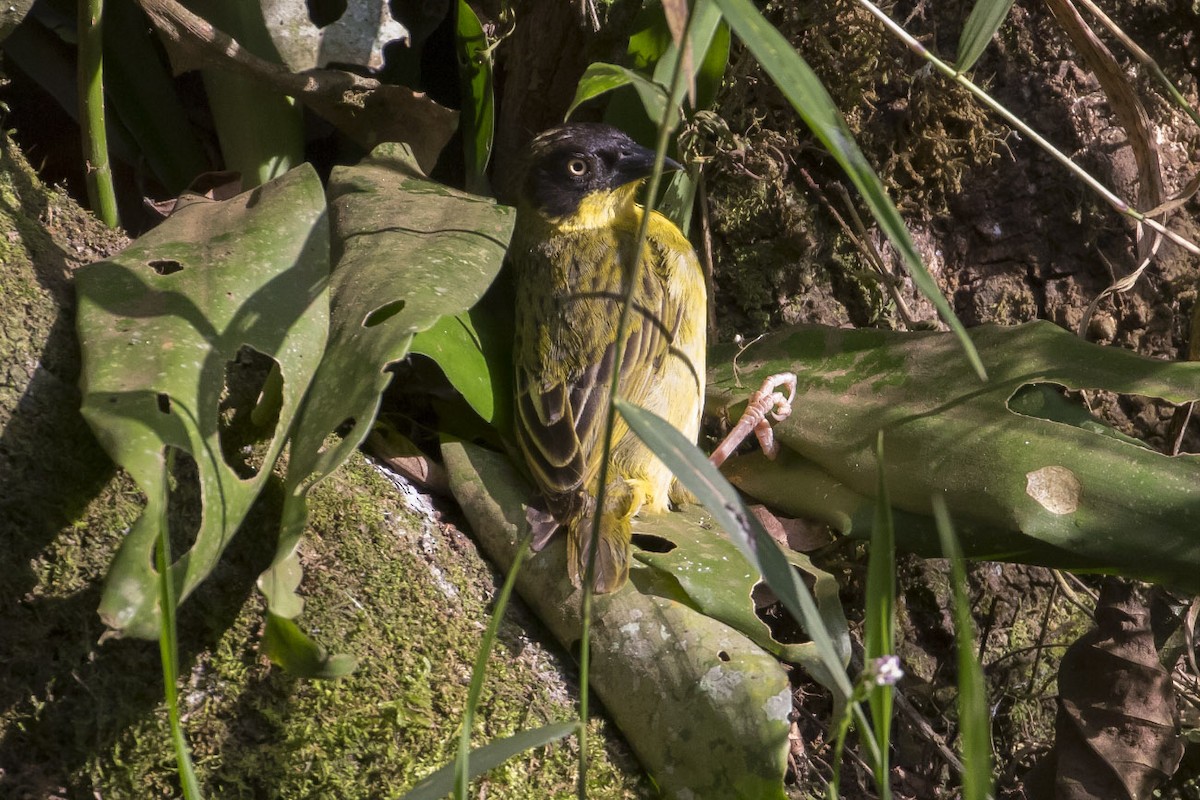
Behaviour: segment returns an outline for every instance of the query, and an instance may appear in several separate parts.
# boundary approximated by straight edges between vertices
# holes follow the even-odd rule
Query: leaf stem
[[[77,81],[80,88],[80,116],[84,151],[86,184],[89,203],[95,214],[107,225],[114,228],[120,225],[108,152],[105,116],[102,39],[103,0],[81,0],[78,4],[78,66]]]
[[[200,791],[182,725],[177,684],[179,669],[176,604],[176,595],[172,576],[169,523],[169,482],[175,459],[176,449],[168,448],[164,461],[158,525],[159,539],[155,554],[156,567],[159,577],[160,630],[159,643],[164,682],[164,697],[167,708],[172,742],[184,797],[188,800],[200,800],[203,796]]]
[[[502,620],[513,591],[519,570],[530,551],[531,532],[527,532],[517,546],[514,558],[498,596],[489,624],[480,643],[474,665],[463,716],[456,767],[454,795],[457,800],[466,800],[470,777],[469,766],[471,736],[475,712],[478,705],[486,675],[487,663]]]

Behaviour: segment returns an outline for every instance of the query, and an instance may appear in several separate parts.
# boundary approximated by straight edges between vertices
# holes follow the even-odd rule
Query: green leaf
[[[966,590],[967,580],[961,551],[943,497],[935,494],[932,498],[933,512],[944,555],[950,562],[957,659],[958,691],[957,705],[964,772],[962,778],[963,800],[985,800],[991,796],[993,786],[990,721],[986,685],[977,653],[975,631]]]
[[[705,54],[694,66],[697,101],[693,111],[710,107],[721,84],[728,60],[730,37],[729,28],[721,23],[719,12],[710,0],[701,0],[694,8],[695,17],[690,28],[690,39],[693,52]],[[650,4],[643,9],[634,25],[635,31],[630,37],[627,54],[631,67],[641,75],[651,77],[655,84],[664,87],[671,85],[676,50],[661,4]],[[657,123],[661,116],[650,117],[646,107],[632,90],[615,90],[605,109],[604,121],[621,128],[639,142],[650,143],[657,140]],[[688,84],[685,80],[672,105],[679,106]],[[673,214],[667,214],[678,223],[681,218]]]
[[[711,82],[714,77],[717,83],[714,87],[710,82],[705,88],[710,97],[718,89],[728,55],[729,31],[721,22],[721,12],[713,0],[699,0],[695,5],[691,22],[689,38],[693,54],[701,52],[705,56],[692,64],[692,80],[697,80],[705,69],[704,79]],[[653,78],[655,82],[663,86],[671,86],[678,50],[677,46],[672,40],[655,67]],[[684,80],[670,101],[675,106],[681,106],[691,81]],[[723,55],[719,51],[713,52],[713,43],[720,44],[718,32],[724,30],[725,51]],[[693,110],[705,108],[697,99]],[[662,118],[651,116],[652,121]]]
[[[357,659],[347,655],[329,655],[324,647],[316,644],[299,629],[293,621],[268,612],[262,643],[263,653],[273,662],[299,677],[311,679],[335,679],[345,676],[357,668]]]
[[[715,104],[716,96],[722,85],[729,59],[732,37],[728,26],[721,21],[712,32],[711,41],[698,67],[696,75],[696,98],[695,111],[711,108]]]
[[[648,3],[642,7],[633,25],[634,31],[629,37],[627,52],[632,68],[649,75],[673,41],[666,23],[662,3]]]
[[[682,231],[688,231],[690,227],[690,222],[697,190],[697,183],[686,171],[675,171],[670,177],[660,202],[655,209],[671,220]]]
[[[292,620],[302,611],[302,599],[295,593],[301,576],[296,551],[306,520],[305,496],[308,490],[340,465],[370,431],[383,391],[391,378],[386,366],[406,356],[415,334],[473,306],[490,285],[500,269],[515,216],[512,209],[482,197],[450,189],[424,177],[407,145],[382,145],[358,166],[335,168],[329,184],[335,253],[340,254],[330,281],[331,301],[330,339],[294,429],[285,488],[286,498],[276,559],[258,580],[272,613]]]
[[[596,97],[624,86],[632,86],[636,91],[650,119],[661,119],[666,106],[667,92],[664,87],[634,71],[617,65],[601,62],[594,62],[588,67],[578,84],[575,96],[566,114],[567,119],[582,104]]]
[[[926,270],[904,223],[873,170],[857,146],[839,111],[813,71],[780,33],[762,17],[750,0],[713,0],[720,8],[730,26],[775,82],[813,133],[837,161],[857,188],[872,214],[902,258],[915,285],[930,301],[958,338],[962,348],[979,378],[986,379],[986,373],[970,339],[931,275]]]
[[[941,552],[928,497],[942,492],[968,556],[1082,570],[1105,571],[1200,590],[1200,501],[1200,456],[1169,457],[1089,429],[1012,411],[1008,400],[1030,384],[1056,384],[1073,390],[1098,389],[1183,403],[1200,397],[1200,364],[1166,362],[1091,344],[1044,321],[1014,327],[980,326],[970,334],[992,379],[982,388],[957,354],[954,337],[940,332],[906,333],[809,327],[782,331],[764,338],[740,356],[738,379],[732,373],[733,348],[715,348],[710,357],[710,403],[736,406],[763,377],[790,369],[798,375],[798,402],[789,419],[775,426],[775,435],[792,454],[779,462],[784,471],[801,458],[809,475],[818,470],[827,482],[841,487],[830,513],[862,535],[869,510],[876,489],[878,461],[872,449],[876,431],[885,430],[889,450],[883,462],[896,522],[896,544],[903,549],[934,557]],[[773,467],[763,463],[759,475],[739,472],[739,487],[763,501],[793,514],[820,501],[767,475]]]
[[[460,116],[460,129],[463,135],[464,158],[466,169],[466,189],[477,194],[490,194],[486,172],[491,153],[494,133],[494,115],[493,68],[486,35],[478,18],[466,0],[458,0],[456,40],[461,89],[463,100]]]
[[[609,714],[665,795],[758,800],[782,800],[792,691],[777,660],[727,625],[702,615],[681,603],[636,589],[645,572],[651,578],[662,573],[634,563],[631,581],[618,592],[594,598],[590,682]],[[505,456],[462,442],[444,442],[442,451],[454,494],[488,556],[502,569],[509,569],[527,530],[523,507],[533,493]],[[517,577],[517,591],[564,647],[570,649],[579,638],[582,593],[567,578],[565,541],[559,536],[525,563]],[[648,517],[638,523],[648,528],[657,517]]]
[[[208,160],[177,92],[169,68],[160,55],[159,43],[152,37],[145,35],[147,20],[135,3],[110,3],[104,10],[105,93],[111,103],[113,114],[120,119],[137,146],[137,157],[143,158],[167,190],[174,195],[183,192],[198,175],[209,170]]]
[[[218,67],[206,67],[200,70],[226,168],[240,173],[244,187],[260,185],[304,160],[303,113],[294,99],[245,74]],[[204,20],[236,40],[242,47],[263,59],[282,65],[282,60],[270,36],[261,4],[240,0],[204,0],[203,11]]]
[[[82,413],[109,455],[131,475],[147,496],[147,507],[124,540],[112,564],[99,610],[104,621],[116,631],[141,638],[157,638],[159,624],[158,587],[152,555],[167,494],[162,484],[168,448],[174,448],[194,458],[204,510],[193,545],[173,564],[173,583],[182,602],[212,570],[270,473],[314,371],[327,334],[328,231],[322,185],[312,168],[305,165],[264,186],[223,202],[196,201],[186,205],[119,255],[79,270],[77,327],[83,352]],[[280,411],[257,470],[248,475],[236,452],[223,451],[222,398],[228,374],[245,346],[274,361],[281,373]]]
[[[775,640],[769,627],[756,613],[756,603],[752,593],[760,578],[746,563],[735,546],[723,532],[713,530],[707,523],[709,516],[700,506],[687,505],[678,513],[634,519],[635,544],[639,544],[639,537],[648,537],[656,546],[650,549],[635,549],[634,558],[670,578],[671,582],[660,586],[642,571],[636,571],[633,577],[643,592],[674,596],[705,615],[724,622],[744,634],[761,647],[784,660],[801,665],[811,673],[821,674],[822,666],[816,646],[810,642],[785,644]],[[814,580],[813,593],[824,624],[841,648],[849,648],[848,627],[839,597],[839,586],[832,575],[816,567],[803,554],[787,552],[786,556],[793,566]]]
[[[1000,26],[1007,17],[1014,0],[976,0],[959,39],[956,61],[956,67],[959,72],[966,72],[970,70],[991,41]]]
[[[426,355],[438,363],[454,387],[459,391],[474,410],[485,420],[492,422],[494,393],[491,377],[481,342],[467,313],[441,318],[429,329],[414,336],[411,347],[412,352]]]
[[[815,677],[843,699],[850,696],[852,688],[844,668],[849,656],[848,639],[839,638],[835,643],[834,633],[827,628],[809,590],[797,576],[778,546],[746,508],[737,492],[703,454],[674,427],[652,413],[619,399],[614,404],[630,427],[664,463],[681,483],[699,499],[729,536],[743,556],[766,581],[768,585],[813,641],[825,670],[813,673]]]
[[[1016,413],[1071,425],[1091,432],[1110,437],[1128,444],[1149,449],[1148,445],[1109,426],[1097,419],[1080,403],[1063,396],[1061,388],[1045,383],[1033,383],[1022,386],[1009,398],[1008,407]]]
[[[552,723],[538,728],[522,731],[508,737],[494,741],[471,751],[471,779],[480,776],[512,757],[529,750],[546,745],[577,732],[579,725],[577,721]],[[403,795],[401,800],[441,800],[454,791],[455,777],[455,763],[450,763],[428,776]]]

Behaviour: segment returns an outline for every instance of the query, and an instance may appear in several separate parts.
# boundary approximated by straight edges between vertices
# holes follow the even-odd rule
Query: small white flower
[[[899,657],[895,655],[886,655],[872,660],[869,670],[869,680],[877,686],[886,686],[895,685],[904,675]]]

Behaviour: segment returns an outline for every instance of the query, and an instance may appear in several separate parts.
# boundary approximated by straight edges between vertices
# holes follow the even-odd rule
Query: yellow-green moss
[[[452,757],[471,668],[494,590],[493,573],[461,533],[451,534],[405,507],[392,485],[358,457],[313,492],[311,532],[302,549],[307,607],[299,623],[332,650],[356,654],[361,666],[352,676],[333,682],[300,681],[269,665],[256,649],[263,604],[250,585],[268,552],[271,514],[259,509],[210,583],[185,605],[182,617],[186,676],[180,681],[186,729],[208,797],[353,798],[394,797]],[[93,505],[116,506],[118,520],[104,522],[98,514],[62,533],[39,559],[38,580],[30,600],[35,607],[60,607],[66,595],[90,599],[70,604],[73,617],[42,633],[50,680],[26,682],[27,695],[4,715],[5,755],[12,756],[18,744],[30,760],[20,769],[5,761],[6,778],[29,784],[33,769],[77,797],[97,792],[105,798],[172,796],[178,791],[161,697],[156,644],[145,642],[94,643],[100,626],[94,619],[95,581],[136,506],[127,499],[131,488],[121,479]],[[491,662],[476,734],[479,743],[572,715],[572,689],[557,675],[555,658],[513,624],[506,624]],[[572,741],[527,754],[485,778],[489,798],[567,797],[573,792],[577,753]],[[591,798],[648,797],[648,786],[625,750],[608,750],[592,763]],[[595,741],[613,741],[610,726],[594,720]],[[36,640],[37,620],[29,620],[31,647]]]

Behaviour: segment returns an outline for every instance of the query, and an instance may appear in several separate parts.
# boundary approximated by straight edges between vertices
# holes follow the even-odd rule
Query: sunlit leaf
[[[710,399],[717,406],[742,402],[746,387],[784,369],[797,372],[800,401],[789,419],[774,428],[789,454],[778,468],[791,471],[799,461],[810,488],[771,475],[772,465],[738,470],[738,487],[769,504],[796,516],[813,513],[864,536],[877,481],[873,437],[882,428],[889,445],[883,462],[895,517],[897,547],[935,557],[941,549],[931,516],[930,494],[942,492],[967,556],[1108,572],[1200,589],[1200,455],[1169,457],[1092,429],[1015,411],[1009,399],[1031,385],[1052,384],[1070,389],[1100,389],[1181,403],[1200,398],[1200,364],[1166,362],[1091,344],[1045,321],[1013,327],[981,326],[970,333],[992,379],[981,388],[948,334],[829,329],[815,326],[782,331],[762,339],[739,357],[739,378],[733,377],[732,348],[716,348],[710,360]],[[836,486],[831,507],[816,493]]]
[[[513,210],[482,197],[450,189],[423,177],[407,145],[384,145],[358,166],[334,169],[329,186],[334,249],[339,256],[331,278],[330,340],[294,429],[287,474],[285,508],[275,560],[258,581],[273,613],[291,619],[301,612],[302,602],[296,591],[301,574],[295,550],[305,525],[305,493],[344,461],[369,432],[389,377],[386,366],[406,356],[414,335],[476,304],[500,269],[514,218]]]
[[[328,227],[322,185],[311,167],[303,166],[260,188],[223,202],[196,201],[186,205],[119,255],[78,271],[78,332],[83,351],[82,412],[110,456],[136,480],[147,496],[148,506],[124,540],[111,568],[99,612],[109,626],[126,634],[150,639],[158,637],[158,587],[152,555],[166,496],[162,484],[168,448],[187,454],[195,462],[204,510],[193,545],[175,561],[173,582],[180,598],[186,598],[212,570],[269,475],[313,373],[327,334]],[[240,453],[222,450],[222,399],[228,373],[250,351],[280,368],[279,414],[256,468],[240,462]]]

